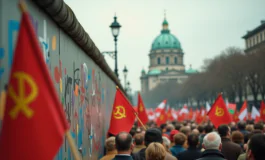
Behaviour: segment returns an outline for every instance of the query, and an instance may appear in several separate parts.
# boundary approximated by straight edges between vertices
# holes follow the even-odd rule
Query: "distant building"
[[[246,51],[245,49],[246,53],[251,53],[255,52],[258,48],[263,47],[265,47],[265,20],[261,21],[261,24],[254,29],[250,31],[246,32],[248,33],[241,38],[245,39]]]
[[[190,74],[197,73],[197,70],[192,69],[191,67],[187,70],[185,70],[185,66],[183,62],[184,54],[181,44],[177,37],[170,33],[170,31],[168,27],[169,25],[168,21],[165,19],[163,20],[161,33],[155,39],[152,44],[151,50],[149,54],[149,64],[150,62],[149,68],[147,72],[143,69],[141,73],[141,91],[143,94],[153,89],[160,84],[172,80],[181,83],[187,79]]]

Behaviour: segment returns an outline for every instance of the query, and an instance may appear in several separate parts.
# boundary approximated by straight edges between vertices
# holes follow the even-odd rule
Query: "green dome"
[[[157,75],[161,73],[161,71],[157,69],[152,69],[154,70],[150,70],[148,74],[151,75]]]
[[[163,23],[162,24],[163,28],[160,35],[156,37],[152,44],[152,46],[151,50],[162,49],[178,49],[182,50],[181,47],[181,45],[178,39],[172,34],[171,34],[169,29],[168,28],[168,23],[166,19],[165,19]]]

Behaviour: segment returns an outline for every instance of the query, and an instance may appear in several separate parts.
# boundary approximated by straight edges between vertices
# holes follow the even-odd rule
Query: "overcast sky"
[[[113,21],[115,11],[118,17],[118,21],[122,26],[118,40],[118,65],[120,78],[124,84],[122,71],[125,65],[129,68],[128,77],[133,90],[140,90],[140,75],[143,68],[147,71],[149,64],[149,59],[148,55],[153,41],[160,33],[162,22],[164,18],[164,10],[166,10],[166,17],[169,23],[169,29],[180,41],[185,54],[184,57],[184,63],[187,69],[191,63],[194,69],[200,69],[203,64],[204,59],[212,58],[220,53],[221,51],[230,46],[245,47],[244,41],[241,37],[246,34],[247,30],[251,30],[259,25],[261,20],[265,20],[265,0],[64,0],[71,7],[80,23],[90,36],[100,51],[114,51],[114,42],[109,26]],[[114,60],[107,56],[105,56],[110,67],[114,69]]]

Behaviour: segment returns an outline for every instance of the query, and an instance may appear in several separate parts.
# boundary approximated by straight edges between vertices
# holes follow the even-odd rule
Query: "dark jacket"
[[[202,154],[201,158],[195,160],[225,160],[224,155],[218,150],[210,149],[206,149],[208,150],[205,150]]]
[[[133,154],[132,158],[133,156],[133,160],[146,160],[145,156],[145,152],[146,148],[145,148],[141,150],[137,153]],[[176,160],[178,159],[174,157],[169,153],[167,153],[165,159],[166,160]]]
[[[177,155],[181,152],[182,152],[186,150],[182,145],[175,145],[170,148],[170,152],[171,152],[173,156],[177,157]]]
[[[132,156],[122,155],[117,155],[111,160],[133,160]]]
[[[197,159],[201,157],[202,153],[198,148],[194,147],[190,147],[185,151],[181,152],[177,155],[177,159],[180,160],[193,160]]]
[[[237,144],[233,142],[228,138],[223,138],[221,139],[222,141],[222,149],[221,151],[224,156],[227,160],[237,160],[239,156],[242,152],[242,150],[240,146],[240,145]]]

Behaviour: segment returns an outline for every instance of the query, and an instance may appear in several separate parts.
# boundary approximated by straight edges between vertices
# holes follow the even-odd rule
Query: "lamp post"
[[[117,22],[117,18],[115,14],[114,18],[114,22],[112,22],[112,24],[110,26],[112,32],[113,38],[114,36],[115,49],[114,54],[115,62],[115,66],[114,71],[118,79],[119,74],[118,76],[118,71],[117,56],[117,38],[119,34],[119,32],[121,25]]]
[[[131,94],[130,96],[131,93],[130,82],[127,82],[127,88],[126,88],[128,96],[128,98],[131,102]]]
[[[127,89],[126,86],[127,88],[126,83],[128,81],[126,81],[128,73],[128,71],[126,67],[126,65],[123,70],[124,76],[124,85],[125,91],[126,93]]]

